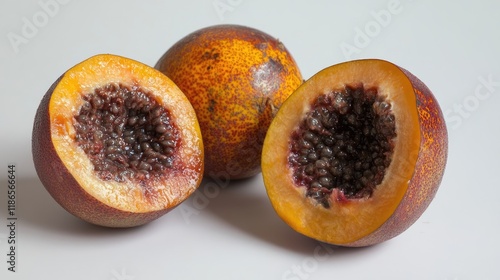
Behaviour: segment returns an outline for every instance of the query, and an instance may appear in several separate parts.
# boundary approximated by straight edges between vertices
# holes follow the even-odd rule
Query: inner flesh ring
[[[176,151],[179,144],[179,134],[178,129],[171,120],[170,112],[162,106],[147,92],[136,86],[128,86],[111,83],[96,89],[92,92],[83,96],[83,103],[77,115],[74,116],[74,126],[76,133],[75,141],[85,152],[94,166],[95,171],[101,179],[122,182],[126,180],[138,181],[145,183],[153,176],[162,176],[166,170],[173,167]]]
[[[306,188],[306,196],[314,199],[326,208],[330,206],[329,197],[334,188],[340,190],[346,198],[351,199],[370,197],[375,189],[383,180],[385,172],[391,161],[394,148],[394,140],[396,136],[395,117],[392,111],[390,102],[378,92],[377,88],[365,88],[361,86],[347,86],[341,90],[333,90],[329,93],[318,96],[311,105],[311,109],[290,136],[288,163],[293,172],[294,183],[298,186]]]

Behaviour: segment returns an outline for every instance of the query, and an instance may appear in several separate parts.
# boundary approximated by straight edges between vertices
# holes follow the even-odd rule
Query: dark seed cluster
[[[293,171],[295,184],[307,187],[306,195],[313,198],[327,208],[330,204],[328,198],[334,188],[341,190],[347,198],[359,198],[371,196],[376,186],[382,182],[386,168],[390,165],[393,149],[393,140],[396,136],[395,118],[391,110],[391,105],[373,88],[365,89],[361,86],[357,87],[346,86],[343,91],[334,91],[318,97],[299,126],[291,135],[290,150],[288,161]]]
[[[84,101],[79,112],[74,118],[74,125],[76,132],[76,141],[89,157],[101,179],[121,182],[125,180],[137,180],[142,181],[161,174],[167,169],[172,167],[176,148],[178,144],[178,130],[173,124],[168,111],[146,93],[135,86],[127,87],[120,84],[108,84],[83,97]]]

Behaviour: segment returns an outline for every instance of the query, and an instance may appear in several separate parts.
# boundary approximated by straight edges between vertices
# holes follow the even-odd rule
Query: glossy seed
[[[168,129],[166,125],[162,124],[161,125],[157,125],[155,128],[155,131],[158,133],[165,133]]]
[[[171,140],[163,140],[165,141],[161,141],[160,144],[166,147],[174,147],[175,145],[175,141]]]
[[[137,116],[133,116],[129,118],[127,123],[130,127],[131,126],[135,125],[138,121],[138,117]]]
[[[151,116],[154,118],[157,118],[161,116],[163,110],[162,107],[158,107],[160,106],[156,107],[152,110]]]
[[[332,186],[333,182],[332,183],[332,178],[328,176],[323,176],[325,177],[320,177],[319,179],[319,183],[324,187],[328,188]]]
[[[146,92],[135,86],[131,87],[112,83],[83,96],[83,101],[78,113],[74,117],[75,139],[77,143],[86,153],[93,164],[96,172],[103,180],[115,180],[119,182],[126,180],[144,180],[153,176],[162,176],[164,169],[173,167],[173,158],[177,144],[179,132],[170,121],[170,112],[162,107]]]
[[[154,151],[159,153],[159,151],[160,153],[162,149],[160,144],[156,142],[153,142],[150,144],[152,148]]]
[[[393,140],[396,136],[395,127],[395,118],[392,113],[390,104],[383,97],[378,95],[376,88],[351,87],[347,85],[344,91],[334,91],[318,97],[311,106],[311,110],[307,113],[299,127],[293,132],[290,147],[289,163],[294,173],[294,177],[298,185],[303,185],[308,189],[307,196],[313,197],[323,206],[329,206],[328,194],[318,191],[322,188],[340,188],[347,197],[362,197],[371,194],[384,177],[384,173],[391,161]]]
[[[152,168],[151,165],[144,161],[143,161],[138,165],[138,169],[146,171],[152,170],[150,169]]]
[[[140,145],[140,146],[142,150],[142,151],[146,151],[150,149],[151,149],[151,147],[149,143],[147,142],[142,142]]]

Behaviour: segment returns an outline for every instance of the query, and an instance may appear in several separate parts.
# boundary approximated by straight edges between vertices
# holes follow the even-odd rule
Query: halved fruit
[[[175,44],[160,58],[155,67],[173,80],[186,95],[195,109],[203,135],[205,150],[205,176],[213,178],[236,179],[248,178],[260,173],[260,164],[263,141],[268,127],[277,110],[283,102],[303,81],[297,65],[291,54],[279,40],[257,29],[238,25],[215,25],[198,30],[184,37]]]
[[[387,61],[371,59],[341,63],[322,70],[297,89],[283,104],[270,126],[265,139],[262,157],[262,172],[268,196],[278,215],[295,230],[305,235],[324,242],[345,246],[367,246],[385,241],[403,232],[420,217],[433,198],[441,182],[447,159],[447,131],[442,113],[437,101],[429,89],[411,73]]]
[[[82,219],[94,224],[111,227],[130,227],[144,224],[159,217],[175,207],[196,190],[201,181],[204,165],[201,133],[194,110],[185,96],[173,82],[157,70],[133,60],[113,55],[105,54],[91,57],[65,72],[51,87],[40,102],[35,118],[32,137],[33,159],[38,176],[45,187],[55,200],[69,212]]]

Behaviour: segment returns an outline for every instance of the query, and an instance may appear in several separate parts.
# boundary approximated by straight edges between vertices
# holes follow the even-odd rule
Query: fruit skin
[[[70,213],[83,220],[96,225],[119,228],[139,226],[150,222],[160,217],[170,211],[195,191],[201,182],[203,171],[203,148],[201,135],[194,111],[185,97],[171,81],[159,72],[150,67],[126,58],[108,54],[94,56],[80,63],[66,72],[54,82],[42,99],[36,113],[32,133],[32,152],[34,164],[39,178],[46,189],[58,204]],[[126,69],[119,73],[114,78],[126,80],[130,78],[137,82],[141,83],[143,78],[150,79],[155,86],[167,86],[163,89],[157,88],[158,91],[164,90],[172,94],[179,95],[174,99],[184,101],[177,105],[184,109],[185,119],[184,123],[192,125],[188,134],[183,130],[184,135],[190,134],[193,139],[189,139],[193,151],[191,163],[187,164],[190,174],[183,180],[190,183],[185,185],[178,185],[169,180],[164,187],[170,187],[171,197],[160,209],[156,209],[152,206],[144,205],[142,210],[127,210],[97,198],[88,192],[86,184],[96,183],[94,178],[83,178],[77,179],[81,173],[85,173],[86,166],[81,164],[81,160],[75,159],[74,166],[68,168],[68,163],[62,160],[62,157],[67,158],[78,157],[77,151],[68,156],[58,154],[53,139],[53,135],[67,129],[72,124],[67,120],[51,116],[57,113],[50,110],[53,93],[63,90],[80,90],[82,85],[74,84],[68,81],[76,77],[86,75],[92,76],[92,70],[99,68],[101,63],[103,72],[114,73],[114,68],[124,64]],[[113,78],[108,81],[105,73],[99,73],[95,78],[97,82],[113,82]],[[91,88],[95,81],[88,81]],[[119,197],[121,194],[111,194]],[[128,73],[127,79],[123,74]],[[143,203],[138,200],[137,204]]]
[[[420,149],[418,153],[418,158],[414,168],[414,174],[411,179],[407,190],[403,198],[398,207],[390,218],[379,228],[371,234],[361,239],[345,245],[356,247],[365,246],[379,243],[383,241],[388,240],[402,233],[414,223],[420,217],[430,204],[437,192],[443,177],[447,159],[448,149],[448,137],[446,125],[443,115],[438,102],[428,87],[414,75],[405,69],[400,68],[410,80],[414,88],[417,104],[417,108],[421,130]]]
[[[280,41],[261,31],[252,28],[236,25],[217,25],[198,30],[186,36],[176,43],[160,58],[155,67],[174,81],[187,96],[195,109],[202,131],[205,149],[205,175],[213,178],[240,179],[250,177],[260,172],[260,160],[263,140],[271,120],[282,103],[303,81],[299,69],[291,55]]]
[[[282,106],[269,128],[263,147],[262,166],[264,181],[267,193],[274,208],[280,217],[295,230],[307,236],[327,243],[350,247],[359,247],[372,245],[383,242],[402,233],[418,219],[433,199],[441,182],[446,163],[448,144],[446,124],[438,103],[431,91],[416,77],[406,70],[386,61],[373,59],[346,62],[329,67],[319,72],[297,89]],[[390,196],[377,208],[370,208],[376,201],[371,198],[364,200],[347,200],[337,192],[332,193],[332,209],[326,209],[311,202],[292,181],[287,163],[288,139],[283,135],[289,135],[290,131],[300,118],[301,110],[307,111],[309,96],[334,88],[338,85],[357,82],[389,88],[389,92],[404,92],[398,97],[402,104],[393,104],[394,110],[401,110],[400,115],[396,114],[399,141],[404,144],[397,144],[398,158],[394,159],[386,176],[374,193],[380,201]],[[391,84],[397,84],[392,89]],[[377,77],[372,80],[371,75]]]

